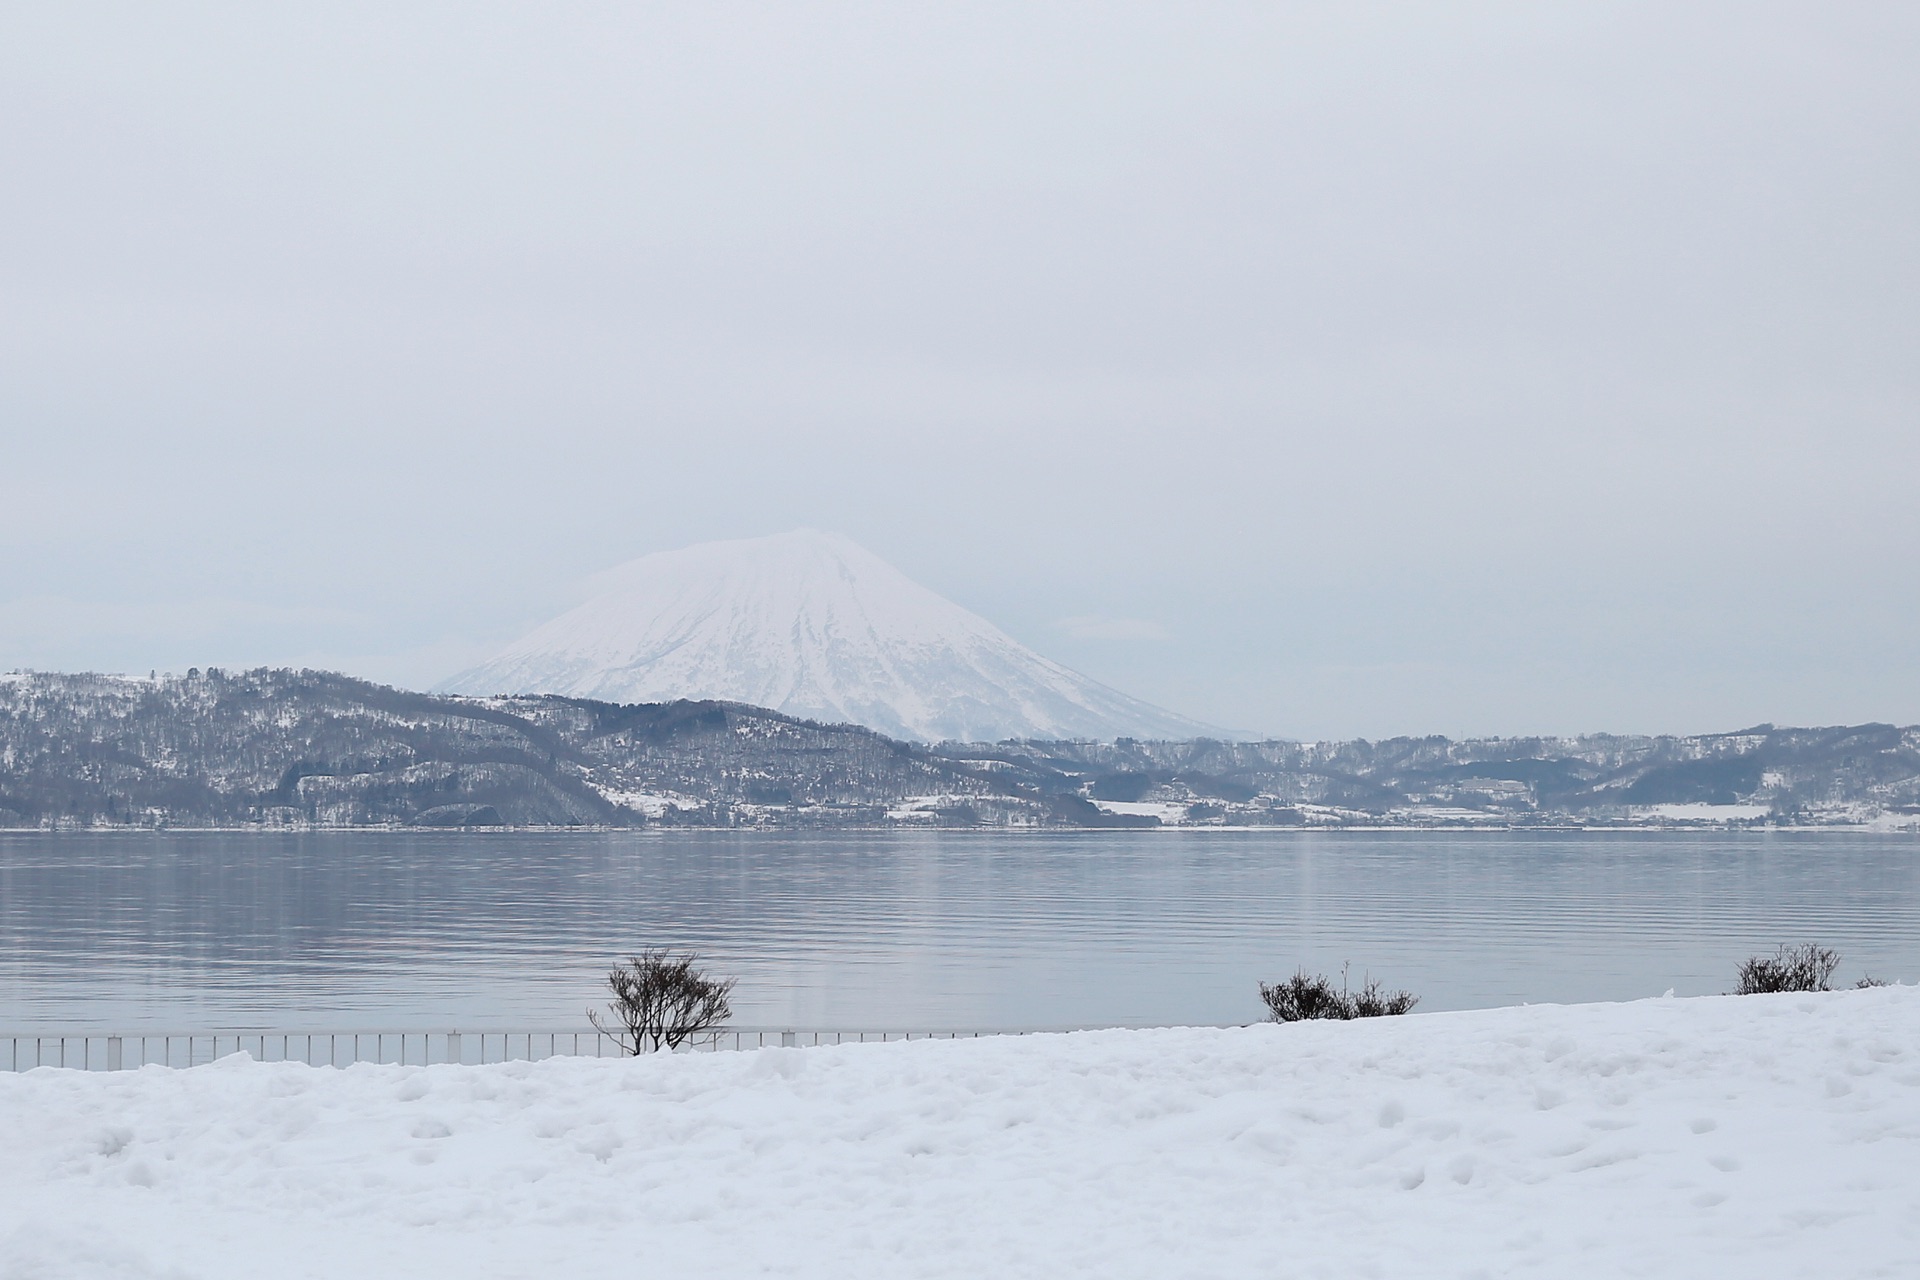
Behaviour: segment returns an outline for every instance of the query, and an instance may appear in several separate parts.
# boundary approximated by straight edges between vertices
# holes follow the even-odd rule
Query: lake
[[[749,832],[343,833],[0,833],[0,1031],[582,1027],[610,959],[647,944],[696,948],[717,972],[737,976],[736,1024],[825,1029],[996,1029],[1247,1022],[1262,1014],[1255,984],[1307,968],[1369,974],[1421,994],[1422,1010],[1724,992],[1741,957],[1812,939],[1844,953],[1839,978],[1920,979],[1920,837],[1866,833],[974,832],[811,834]]]

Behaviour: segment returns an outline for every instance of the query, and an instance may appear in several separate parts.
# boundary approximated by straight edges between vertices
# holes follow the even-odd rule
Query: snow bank
[[[339,1070],[231,1059],[195,1070],[86,1074],[44,1069],[0,1081],[0,1275],[10,1280],[81,1277],[702,1275],[1044,1277],[1293,1276],[1910,1276],[1920,1273],[1920,988],[1820,995],[1697,999],[1440,1014],[1359,1023],[1096,1033],[604,1061]]]

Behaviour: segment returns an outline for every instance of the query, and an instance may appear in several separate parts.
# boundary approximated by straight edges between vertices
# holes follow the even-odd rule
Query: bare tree
[[[674,952],[667,949],[647,949],[612,967],[606,980],[614,998],[606,1005],[610,1016],[604,1020],[596,1010],[587,1014],[595,1029],[613,1038],[630,1056],[676,1047],[694,1035],[719,1027],[731,1013],[729,995],[737,979],[710,980],[697,966],[699,957],[691,952]]]

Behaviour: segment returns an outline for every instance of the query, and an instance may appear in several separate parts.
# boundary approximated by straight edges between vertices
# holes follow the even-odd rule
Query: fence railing
[[[180,1032],[0,1034],[0,1070],[25,1071],[41,1066],[112,1072],[149,1065],[192,1068],[242,1051],[261,1061],[294,1061],[309,1065],[345,1067],[362,1062],[409,1065],[468,1064],[540,1060],[551,1057],[619,1057],[623,1051],[617,1040],[597,1030],[523,1031],[289,1031],[232,1029],[213,1032]],[[681,1046],[679,1052],[709,1052],[926,1039],[960,1039],[1027,1032],[964,1030],[926,1031],[874,1030],[816,1030],[746,1027],[703,1032]]]

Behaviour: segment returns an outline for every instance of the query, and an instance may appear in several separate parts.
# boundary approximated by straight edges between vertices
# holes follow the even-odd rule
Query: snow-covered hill
[[[682,698],[734,700],[813,719],[857,723],[903,739],[993,741],[1008,738],[1192,738],[1222,731],[1132,698],[1034,653],[985,620],[925,588],[844,536],[803,530],[762,538],[715,542],[639,558],[604,575],[601,590],[585,603],[540,627],[489,662],[449,678],[437,690],[475,694],[556,693],[620,702],[656,702]]]

